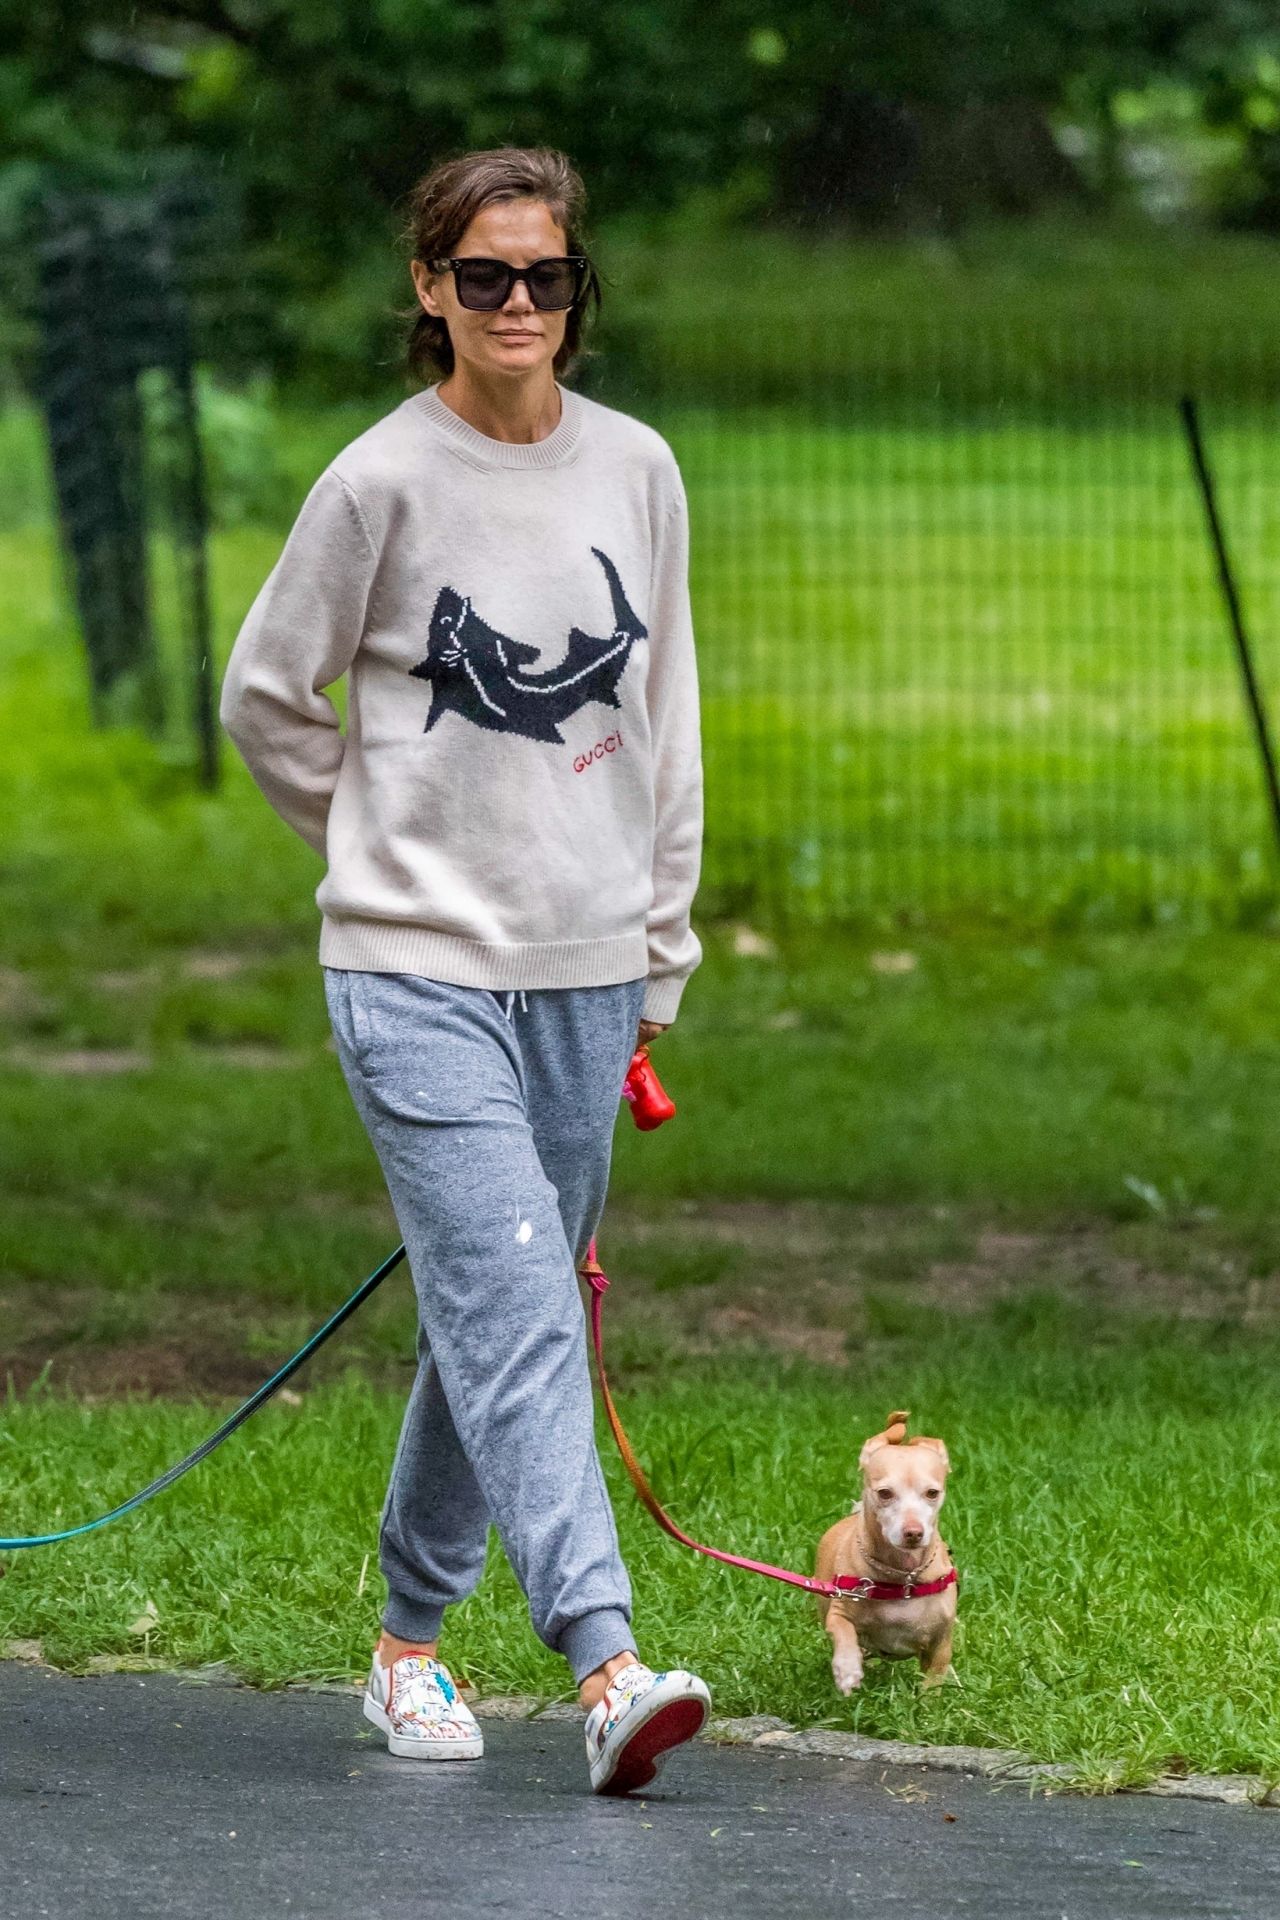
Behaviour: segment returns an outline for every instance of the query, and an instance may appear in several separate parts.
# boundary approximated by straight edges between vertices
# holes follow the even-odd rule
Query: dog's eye
[[[940,1489],[936,1488],[931,1488],[926,1491],[925,1497],[930,1500],[937,1500],[940,1496]]]
[[[877,1489],[877,1497],[880,1502],[887,1503],[894,1498],[892,1489],[886,1488]]]

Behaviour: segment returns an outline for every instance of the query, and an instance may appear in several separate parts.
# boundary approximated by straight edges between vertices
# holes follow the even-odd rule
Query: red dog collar
[[[831,1583],[815,1583],[823,1591],[858,1600],[903,1600],[935,1594],[943,1591],[958,1581],[958,1570],[953,1566],[942,1577],[917,1584],[909,1574],[903,1584],[878,1583],[865,1576],[837,1576]]]

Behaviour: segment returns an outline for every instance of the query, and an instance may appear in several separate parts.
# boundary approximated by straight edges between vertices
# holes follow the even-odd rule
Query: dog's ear
[[[927,1447],[935,1451],[940,1457],[944,1474],[950,1472],[950,1462],[947,1449],[941,1438],[917,1436],[909,1444],[916,1446]]]

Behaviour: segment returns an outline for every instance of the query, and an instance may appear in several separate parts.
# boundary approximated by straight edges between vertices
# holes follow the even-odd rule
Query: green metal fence
[[[1280,704],[1280,358],[1247,333],[1184,334],[1169,324],[1121,332],[975,328],[913,314],[897,329],[847,329],[834,352],[829,328],[790,337],[791,367],[734,359],[731,345],[667,326],[660,341],[593,367],[590,390],[654,421],[677,449],[690,495],[694,600],[702,671],[707,777],[707,898],[772,919],[998,918],[1119,920],[1262,914],[1276,901],[1272,824],[1177,402],[1197,394],[1263,687]]]
[[[898,327],[789,323],[784,341],[718,323],[657,320],[606,336],[581,381],[588,392],[654,423],[677,449],[691,502],[693,598],[700,658],[708,797],[703,905],[772,922],[1096,922],[1266,918],[1280,901],[1271,820],[1177,403],[1185,391],[1198,396],[1264,695],[1280,713],[1280,350],[1246,328],[1187,330],[1156,312],[1149,327],[991,326],[912,311]],[[254,480],[273,445],[285,462],[280,534],[326,453],[326,415],[309,411],[260,428]],[[237,519],[219,500],[226,460],[212,476],[214,540],[229,543],[218,572],[238,583]],[[333,451],[360,426],[349,408],[334,425]],[[395,403],[394,390],[368,405],[369,420]],[[215,608],[224,636],[237,609]]]

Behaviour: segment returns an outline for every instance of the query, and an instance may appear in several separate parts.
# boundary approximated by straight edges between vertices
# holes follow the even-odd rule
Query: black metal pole
[[[212,650],[211,615],[206,552],[208,535],[208,507],[193,362],[185,344],[175,380],[183,426],[190,523],[187,555],[191,634],[194,652],[194,715],[200,751],[200,785],[211,792],[219,786],[219,729],[216,721]]]
[[[1249,639],[1245,628],[1241,605],[1218,510],[1214,485],[1200,428],[1196,403],[1193,397],[1185,394],[1179,404],[1204,505],[1216,559],[1219,580],[1228,615],[1268,793],[1274,830],[1280,846],[1280,787],[1265,707],[1254,667]]]

